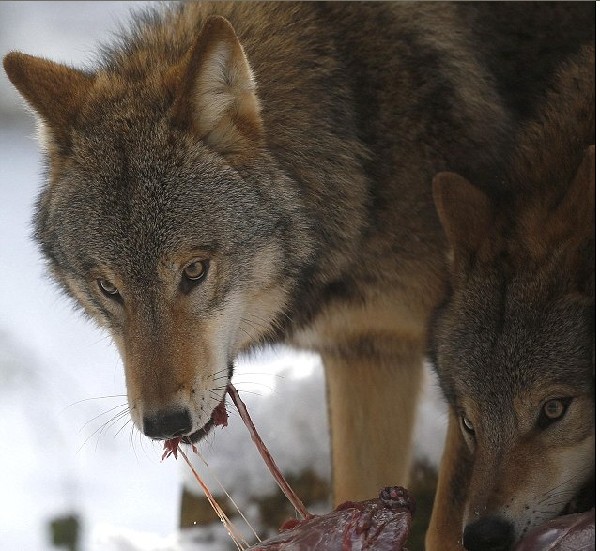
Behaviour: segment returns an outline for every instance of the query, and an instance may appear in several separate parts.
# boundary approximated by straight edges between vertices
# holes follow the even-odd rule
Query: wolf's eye
[[[199,260],[195,260],[184,267],[183,274],[187,280],[196,282],[204,278],[206,274],[208,265],[208,261]]]
[[[464,428],[470,435],[474,435],[475,431],[473,426],[471,422],[466,416],[462,416],[461,419],[462,424]]]
[[[538,421],[539,428],[545,428],[551,424],[563,418],[573,398],[554,398],[556,399],[551,399],[545,402],[542,408]]]
[[[187,264],[183,269],[181,281],[179,287],[180,291],[186,294],[190,293],[196,286],[204,280],[207,274],[209,264],[209,260],[204,260],[196,259]]]
[[[113,284],[107,280],[102,279],[98,279],[97,282],[99,287],[103,294],[104,294],[110,298],[116,298],[120,296],[117,287]]]
[[[559,400],[553,399],[545,403],[544,408],[544,414],[550,419],[556,420],[561,417],[564,413],[564,407],[563,403]]]

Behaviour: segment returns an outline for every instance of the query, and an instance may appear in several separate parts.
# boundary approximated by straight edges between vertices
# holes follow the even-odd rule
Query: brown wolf
[[[461,549],[460,539],[467,550],[508,550],[532,527],[566,511],[595,473],[595,395],[594,372],[595,321],[595,210],[594,149],[595,137],[595,49],[587,46],[570,64],[562,69],[536,119],[520,135],[508,177],[510,192],[498,197],[486,193],[456,174],[442,173],[434,179],[434,197],[440,217],[453,251],[451,284],[445,299],[433,317],[431,333],[431,352],[450,411],[450,426],[439,480],[438,502],[427,537],[431,549]]]

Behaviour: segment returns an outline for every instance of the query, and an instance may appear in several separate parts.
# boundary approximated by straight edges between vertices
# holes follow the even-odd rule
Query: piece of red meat
[[[248,551],[302,551],[306,550],[325,551],[402,551],[407,540],[415,508],[414,501],[405,489],[400,487],[388,487],[381,490],[378,498],[360,502],[346,502],[336,508],[333,512],[320,516],[315,516],[302,520],[293,520],[286,523],[279,534],[248,549]]]

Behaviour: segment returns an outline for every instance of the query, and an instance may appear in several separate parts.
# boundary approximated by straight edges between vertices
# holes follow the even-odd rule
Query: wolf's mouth
[[[214,409],[209,420],[203,427],[192,433],[181,437],[181,442],[188,444],[195,444],[208,435],[214,426],[227,426],[227,421],[228,419],[225,404],[226,391],[224,391],[222,400]],[[228,364],[228,370],[227,383],[229,384],[233,376],[234,366],[233,362],[231,360]]]
[[[586,483],[578,493],[565,507],[561,513],[561,516],[576,513],[584,513],[592,509],[595,505],[595,477],[592,477],[592,479]]]
[[[595,504],[595,477],[592,478],[565,507],[558,517],[551,519],[527,532],[522,540],[516,544],[515,550],[524,551],[535,549],[592,549],[595,537],[595,515],[593,511]]]
[[[195,444],[207,435],[214,426],[227,426],[228,417],[225,406],[225,395],[223,399],[213,411],[210,419],[202,428],[188,435],[181,438],[182,442],[189,444]]]
[[[207,436],[210,431],[214,425],[214,423],[211,418],[202,428],[198,430],[187,436],[182,437],[182,441],[187,444],[193,444],[198,442],[206,436]]]

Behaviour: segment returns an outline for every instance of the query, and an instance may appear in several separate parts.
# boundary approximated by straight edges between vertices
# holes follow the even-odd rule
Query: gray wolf
[[[439,171],[452,170],[474,180],[492,180],[513,121],[494,87],[495,77],[465,27],[463,8],[451,3],[184,3],[138,15],[118,43],[104,48],[95,69],[80,70],[14,51],[3,60],[6,73],[38,117],[41,142],[47,153],[47,181],[38,198],[34,234],[58,284],[89,316],[110,332],[123,359],[131,417],[141,432],[156,440],[180,436],[194,443],[210,430],[238,355],[264,345],[281,342],[318,351],[325,365],[332,445],[334,502],[369,499],[385,486],[407,483],[414,414],[421,383],[427,320],[444,293],[447,272],[444,237],[433,202],[430,179]]]
[[[595,393],[594,370],[595,326],[595,59],[595,48],[588,46],[562,69],[535,119],[520,132],[507,173],[508,185],[501,196],[486,193],[485,182],[477,187],[458,174],[442,173],[434,179],[434,199],[452,250],[451,276],[447,295],[432,317],[431,352],[450,411],[450,426],[440,474],[438,497],[445,507],[435,510],[428,535],[431,547],[462,548],[460,541],[468,551],[508,550],[534,526],[586,503],[576,501],[592,481],[595,470]]]

